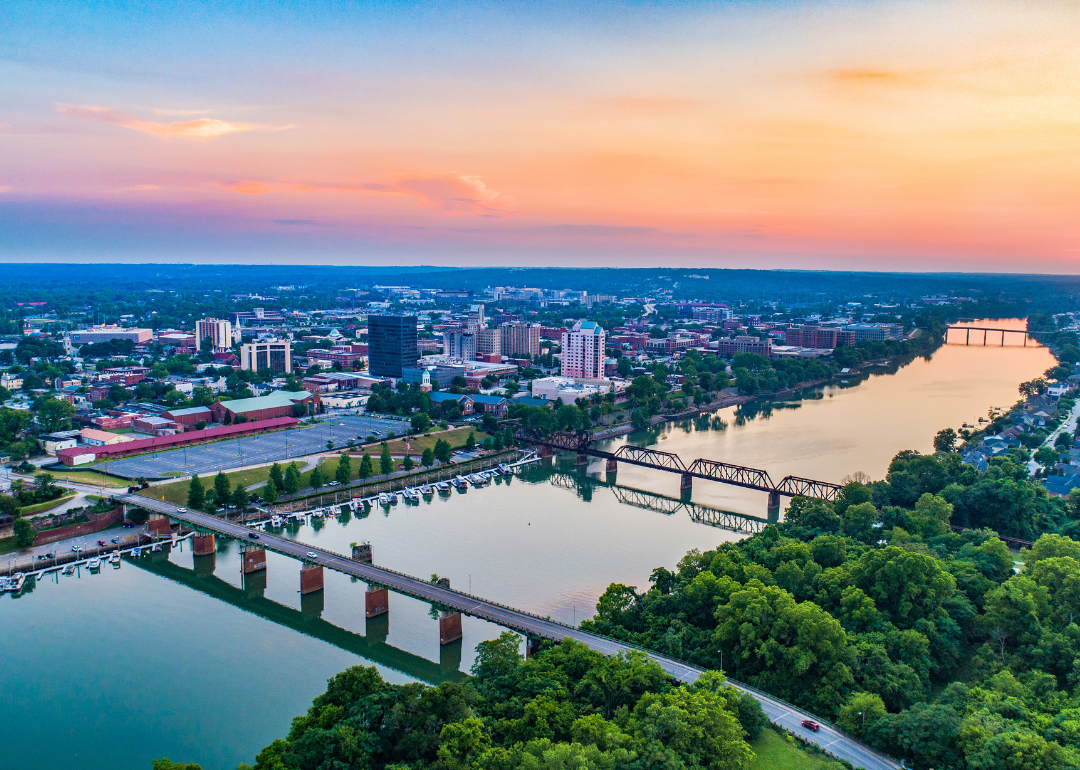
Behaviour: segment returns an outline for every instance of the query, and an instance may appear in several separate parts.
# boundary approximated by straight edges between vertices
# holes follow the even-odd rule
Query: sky
[[[1076,273],[1080,258],[1080,5],[1075,2],[912,1],[848,2],[343,2],[8,2],[0,6],[0,261],[204,262],[365,264],[674,266]]]

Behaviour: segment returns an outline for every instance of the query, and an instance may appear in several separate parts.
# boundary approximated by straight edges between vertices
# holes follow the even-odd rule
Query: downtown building
[[[604,329],[596,321],[577,321],[571,330],[562,333],[561,374],[564,377],[590,379],[603,379],[605,375],[606,337]]]
[[[212,339],[214,351],[222,351],[231,348],[233,341],[232,324],[227,320],[212,318],[205,318],[198,321],[196,325],[196,345],[199,349],[206,338]]]
[[[291,343],[287,341],[267,341],[263,342],[247,343],[241,346],[240,369],[254,371],[270,371],[276,374],[287,374],[292,372],[291,351]]]
[[[531,359],[539,354],[540,350],[541,328],[540,324],[512,323],[504,323],[499,326],[500,342],[500,354],[515,357],[527,357]]]
[[[375,377],[391,377],[397,379],[401,378],[403,369],[415,367],[419,357],[417,347],[417,316],[370,315],[368,319],[368,339],[369,373]]]

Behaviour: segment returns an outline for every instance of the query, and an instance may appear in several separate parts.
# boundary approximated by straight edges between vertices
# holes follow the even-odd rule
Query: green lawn
[[[100,486],[104,477],[104,484],[106,488],[126,488],[130,482],[112,477],[93,470],[63,470],[43,469],[43,471],[51,475],[56,482],[68,481],[96,486]]]
[[[478,446],[489,435],[478,429],[470,427],[443,431],[433,431],[427,434],[414,436],[409,439],[413,456],[418,458],[426,448],[434,449],[436,442],[441,439],[445,440],[450,443],[452,450],[464,447],[468,435],[471,431]],[[399,438],[389,442],[391,454],[396,455],[403,455],[406,451],[404,441]],[[381,451],[381,444],[375,444],[364,447],[375,460]]]
[[[811,754],[771,727],[767,727],[758,739],[750,743],[756,756],[750,770],[843,770],[843,766],[838,762],[824,756]]]
[[[75,497],[75,493],[60,497],[54,500],[31,505],[20,508],[20,514],[24,517],[32,516],[49,510],[69,501]]]

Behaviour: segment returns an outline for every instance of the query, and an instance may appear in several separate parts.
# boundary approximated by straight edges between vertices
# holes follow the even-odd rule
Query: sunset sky
[[[975,2],[335,3],[85,3],[12,1],[0,7],[0,261],[182,261],[377,264],[713,266],[1080,273],[1080,3]]]

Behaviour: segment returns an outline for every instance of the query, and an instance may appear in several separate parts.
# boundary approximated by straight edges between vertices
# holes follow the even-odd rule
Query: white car
[[[317,553],[312,551],[308,551],[310,552],[307,552],[307,556],[310,558],[317,558]]]
[[[186,513],[188,509],[185,507],[180,507],[176,510],[181,513]]]

